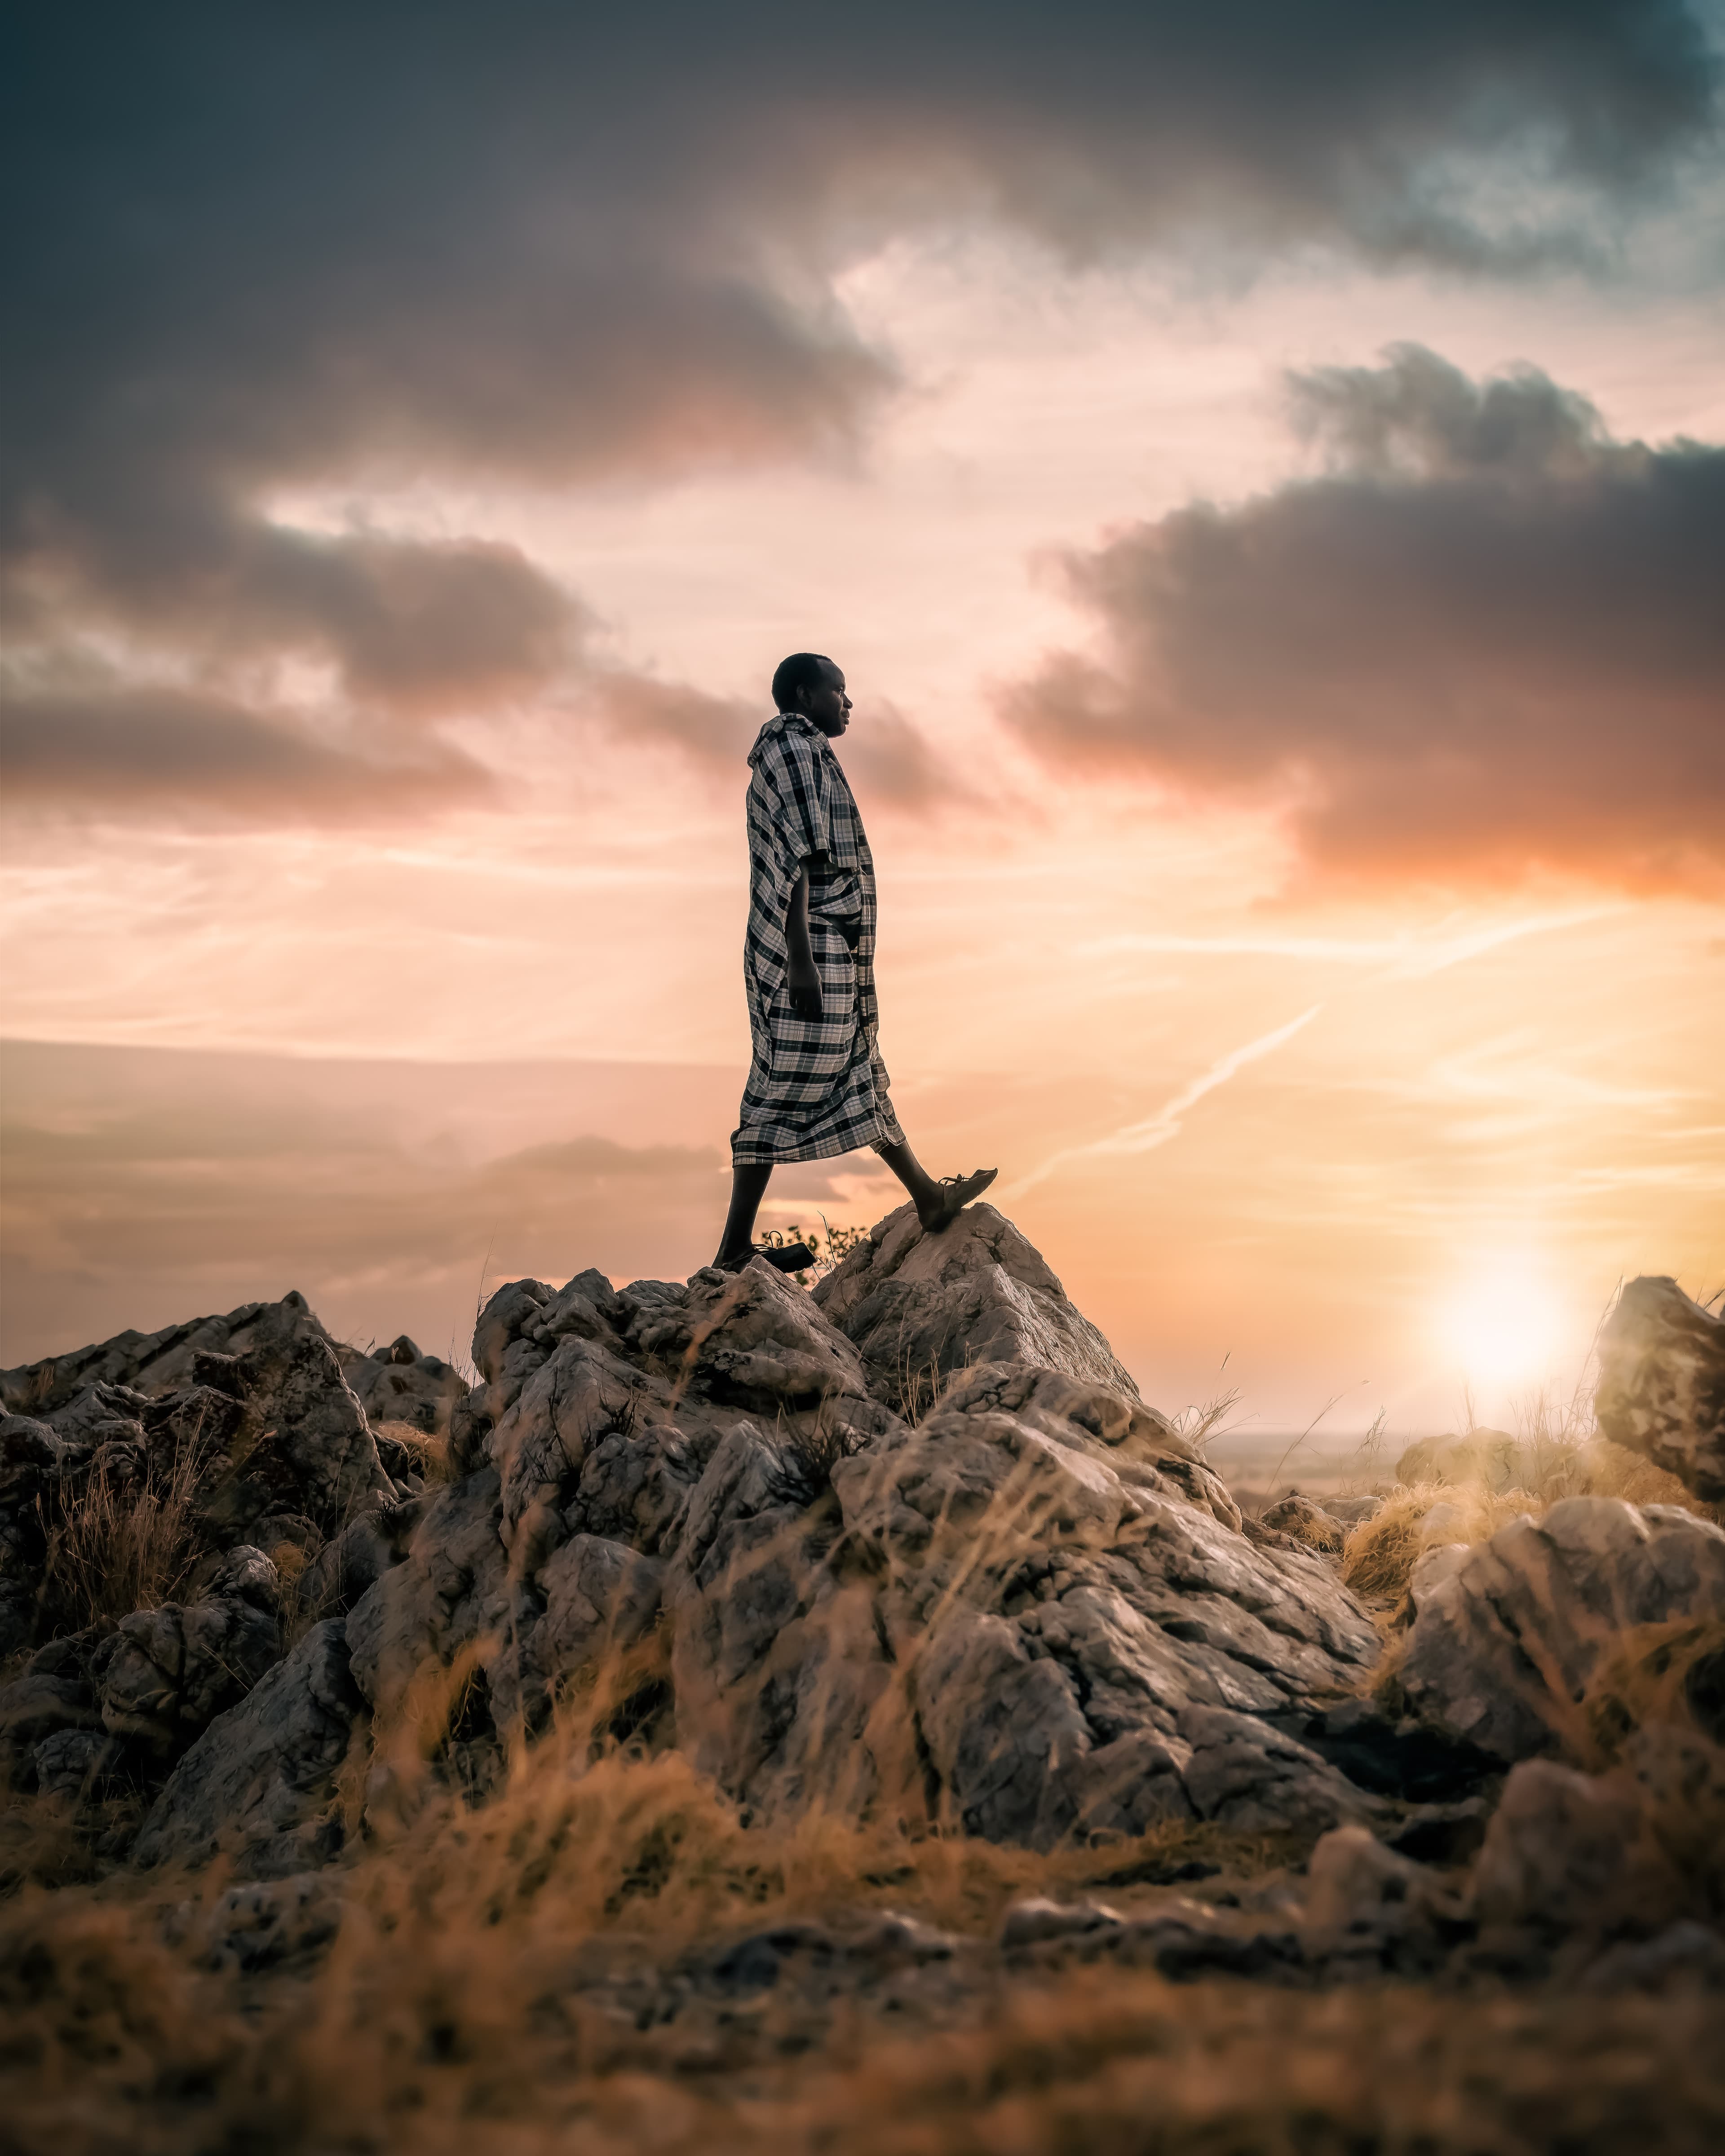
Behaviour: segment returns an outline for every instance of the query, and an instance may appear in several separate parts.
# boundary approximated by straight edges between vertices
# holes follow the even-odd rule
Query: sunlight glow
[[[1459,1363],[1469,1384],[1490,1390],[1547,1377],[1561,1348],[1563,1312],[1538,1260],[1527,1252],[1503,1254],[1484,1261],[1441,1308],[1440,1321],[1444,1348]]]

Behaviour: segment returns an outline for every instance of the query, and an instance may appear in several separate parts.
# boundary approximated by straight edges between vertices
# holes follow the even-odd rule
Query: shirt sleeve
[[[777,799],[777,823],[788,866],[793,876],[808,859],[830,852],[832,823],[827,759],[805,735],[788,730],[771,745],[770,770]]]

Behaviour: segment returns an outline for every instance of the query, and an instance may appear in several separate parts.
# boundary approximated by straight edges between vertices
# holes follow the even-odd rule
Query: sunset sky
[[[748,1043],[742,982],[746,755],[786,651],[830,652],[857,702],[842,748],[880,872],[882,1045],[906,1133],[934,1173],[999,1163],[998,1197],[1164,1409],[1236,1385],[1257,1428],[1443,1430],[1574,1378],[1617,1280],[1655,1270],[1708,1296],[1725,1277],[1725,9],[1673,0],[960,5],[64,5],[14,16],[0,110],[9,205],[3,366],[5,1262],[3,1362],[300,1287],[340,1333],[463,1348],[481,1288],[519,1274],[682,1276],[713,1252]],[[870,1223],[899,1195],[870,1154],[779,1173],[763,1219]]]

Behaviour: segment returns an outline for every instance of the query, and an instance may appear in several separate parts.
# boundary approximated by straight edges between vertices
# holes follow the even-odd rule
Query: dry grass
[[[446,1435],[428,1433],[413,1424],[400,1419],[385,1419],[373,1425],[377,1434],[401,1443],[413,1455],[415,1471],[420,1474],[428,1488],[449,1482],[456,1478]]]
[[[1397,1600],[1406,1594],[1413,1569],[1423,1550],[1435,1541],[1475,1543],[1485,1540],[1512,1519],[1524,1513],[1538,1517],[1546,1509],[1544,1502],[1523,1491],[1492,1493],[1474,1485],[1425,1483],[1394,1491],[1373,1517],[1349,1532],[1343,1550],[1343,1578],[1355,1594],[1371,1600]],[[1453,1527],[1433,1537],[1425,1530],[1425,1515],[1438,1503],[1459,1508],[1463,1517]]]
[[[706,2002],[672,1973],[702,1945],[783,1921],[891,1905],[974,1936],[993,1933],[1004,1902],[1026,1892],[1077,1892],[1124,1857],[1174,1856],[1194,1847],[1260,1865],[1269,1851],[1207,1829],[1165,1830],[1131,1850],[1045,1856],[934,1836],[908,1841],[814,1819],[783,1832],[744,1825],[676,1758],[610,1758],[576,1781],[552,1748],[522,1764],[494,1805],[427,1810],[409,1843],[368,1855],[339,1874],[347,1903],[338,1936],[315,1973],[264,1981],[215,1973],[165,1940],[162,1914],[188,1881],[23,1895],[0,1917],[0,2081],[8,2143],[24,2156],[267,2156],[285,2151],[519,2152],[862,2152],[1285,2156],[1346,2152],[1698,2151],[1725,2122],[1714,2010],[1701,1999],[1463,1999],[1399,1987],[1318,1997],[1218,1982],[1178,1989],[1140,1971],[1076,1969],[1010,1982],[993,1963],[922,1993],[907,1979],[898,2008],[790,1992]],[[608,1991],[595,1969],[632,1972]],[[219,1881],[191,1887],[207,1903]]]
[[[48,1520],[42,1599],[57,1613],[59,1630],[111,1626],[136,1609],[155,1607],[173,1598],[187,1580],[198,1553],[193,1500],[205,1448],[195,1440],[178,1443],[165,1470],[151,1472],[141,1489],[132,1479],[120,1479],[101,1457],[71,1496],[55,1495]]]

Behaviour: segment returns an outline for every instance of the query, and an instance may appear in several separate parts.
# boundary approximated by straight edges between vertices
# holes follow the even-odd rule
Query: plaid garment
[[[732,1150],[735,1164],[809,1161],[902,1142],[876,1042],[878,1014],[873,973],[876,901],[872,859],[851,791],[827,737],[801,714],[780,713],[764,726],[751,753],[747,812],[751,865],[751,900],[745,949],[745,976],[754,1050]],[[824,1014],[814,1022],[797,1018],[789,1003],[785,921],[792,894],[804,864],[809,864],[811,944],[822,987]]]

